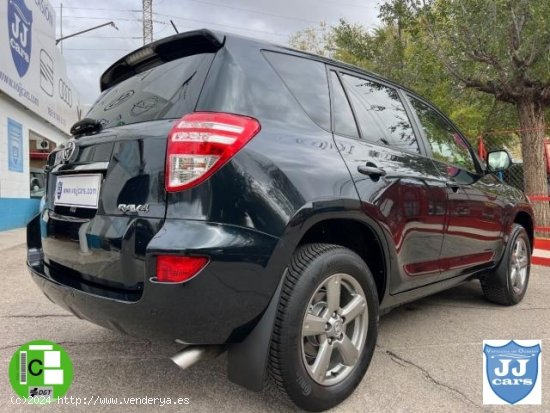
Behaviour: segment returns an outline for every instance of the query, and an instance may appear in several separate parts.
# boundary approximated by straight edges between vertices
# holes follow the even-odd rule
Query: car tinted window
[[[362,138],[377,144],[388,145],[400,150],[415,152],[421,152],[408,116],[396,90],[373,81],[349,75],[343,75],[344,84],[357,118]]]
[[[326,71],[325,66],[323,63],[308,59],[280,53],[264,51],[264,55],[278,74],[305,111],[313,121],[326,130],[330,130],[330,108],[328,86]]]
[[[193,111],[197,101],[199,92],[214,54],[209,53],[189,56],[166,63],[138,74],[105,91],[101,95],[88,113],[87,117],[99,120],[105,128],[153,120],[179,118],[185,114]]]
[[[358,138],[359,136],[356,123],[350,106],[340,81],[336,73],[331,70],[332,97],[332,101],[334,121],[334,132],[341,135],[346,135]]]
[[[434,159],[449,164],[455,165],[466,169],[471,172],[476,172],[475,163],[468,146],[461,136],[451,124],[434,110],[414,97],[410,97],[411,102],[417,114],[433,153]]]

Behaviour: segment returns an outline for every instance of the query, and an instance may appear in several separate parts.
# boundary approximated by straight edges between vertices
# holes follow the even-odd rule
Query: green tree
[[[326,22],[320,22],[318,26],[310,27],[295,33],[289,37],[289,45],[294,48],[327,57],[332,57],[334,50],[333,36],[332,29]]]
[[[379,27],[369,31],[362,26],[341,20],[327,32],[327,26],[311,27],[294,35],[291,39],[291,45],[296,48],[334,58],[379,74],[406,86],[432,101],[452,118],[470,138],[476,139],[483,131],[493,129],[514,128],[517,124],[517,119],[509,104],[498,102],[492,97],[477,91],[465,89],[455,78],[450,77],[437,57],[429,47],[415,15],[410,13],[398,22],[386,12],[386,16],[382,18],[384,23]],[[315,40],[330,36],[330,42]],[[326,44],[330,44],[330,50],[326,49]]]
[[[546,0],[449,0],[434,2],[431,8],[420,10],[411,2],[411,8],[418,11],[432,49],[436,54],[448,73],[466,87],[494,96],[496,100],[513,105],[516,109],[519,122],[524,169],[525,191],[528,195],[548,194],[548,187],[543,148],[545,133],[545,111],[550,105],[550,3]],[[535,203],[534,208],[538,225],[550,227],[550,206],[546,203]]]

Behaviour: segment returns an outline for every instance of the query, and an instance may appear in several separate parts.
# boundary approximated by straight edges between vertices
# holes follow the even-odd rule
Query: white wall
[[[69,137],[57,129],[32,112],[6,95],[0,92],[0,198],[30,198],[29,173],[29,129],[53,141],[58,145],[66,141]],[[24,168],[22,173],[9,171],[8,166],[7,118],[13,119],[23,125],[23,150]]]

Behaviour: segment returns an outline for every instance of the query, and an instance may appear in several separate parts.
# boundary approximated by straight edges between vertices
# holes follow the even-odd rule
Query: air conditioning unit
[[[50,142],[48,140],[44,139],[38,143],[38,149],[45,150],[49,150],[50,148]]]

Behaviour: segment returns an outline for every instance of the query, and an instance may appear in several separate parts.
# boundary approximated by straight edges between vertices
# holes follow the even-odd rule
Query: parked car
[[[482,168],[469,144],[452,122],[426,100],[392,82],[349,65],[272,44],[208,30],[200,30],[175,35],[144,46],[113,64],[101,77],[101,94],[84,120],[72,127],[73,139],[53,153],[48,160],[47,201],[42,211],[28,224],[28,266],[34,280],[50,300],[83,319],[126,334],[175,340],[186,347],[172,359],[183,368],[202,358],[228,350],[228,378],[252,390],[261,390],[267,374],[297,406],[310,411],[325,410],[347,399],[365,375],[375,349],[379,315],[399,305],[452,287],[467,280],[479,279],[486,298],[507,306],[521,302],[527,289],[533,240],[533,213],[522,192],[503,183],[492,174],[506,168],[510,161],[508,153],[491,152],[487,160],[490,170]]]

